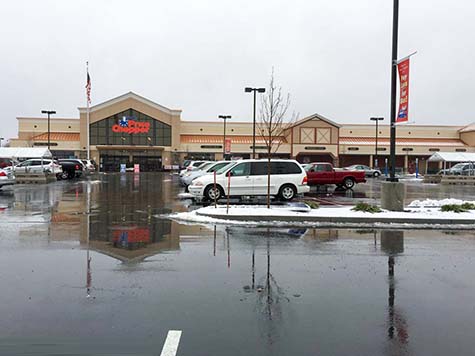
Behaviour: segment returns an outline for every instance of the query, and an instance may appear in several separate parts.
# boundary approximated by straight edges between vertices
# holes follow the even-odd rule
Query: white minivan
[[[189,192],[198,200],[210,200],[219,199],[228,194],[228,180],[230,181],[229,192],[229,196],[262,196],[267,195],[268,177],[268,162],[266,159],[260,160],[240,160],[232,165],[228,165],[216,172],[216,189],[214,189],[214,174],[202,176],[193,180],[189,188]],[[307,184],[307,177],[306,173],[299,163],[294,160],[274,159],[271,162],[270,194],[286,201],[292,200],[296,195],[309,192],[310,188]]]

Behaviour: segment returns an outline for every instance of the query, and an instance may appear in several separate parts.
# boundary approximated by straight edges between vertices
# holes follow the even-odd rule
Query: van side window
[[[251,174],[255,176],[258,175],[267,175],[268,171],[267,168],[268,162],[251,162]]]
[[[232,176],[249,176],[250,174],[250,163],[248,162],[244,163],[238,164],[230,170]]]

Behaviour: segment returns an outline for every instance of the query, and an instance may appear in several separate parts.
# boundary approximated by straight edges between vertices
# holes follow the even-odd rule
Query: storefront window
[[[150,117],[133,109],[129,109],[94,123],[90,125],[90,145],[129,145],[152,146],[171,146],[171,126]]]

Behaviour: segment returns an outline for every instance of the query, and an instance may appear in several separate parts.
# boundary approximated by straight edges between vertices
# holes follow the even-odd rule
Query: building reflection
[[[126,263],[139,262],[148,257],[167,250],[179,250],[179,235],[176,224],[167,219],[161,219],[158,215],[170,213],[172,209],[164,208],[166,198],[163,193],[170,190],[159,180],[149,180],[145,182],[137,175],[127,174],[119,177],[117,175],[99,182],[83,181],[62,192],[62,196],[57,201],[52,210],[49,236],[53,241],[79,240],[81,246],[112,257]],[[146,187],[138,189],[143,184],[153,185],[153,189]]]

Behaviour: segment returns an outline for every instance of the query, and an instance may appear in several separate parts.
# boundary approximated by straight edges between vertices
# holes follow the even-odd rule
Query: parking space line
[[[178,347],[182,332],[181,330],[169,330],[166,340],[161,353],[160,356],[175,356],[177,352]]]

